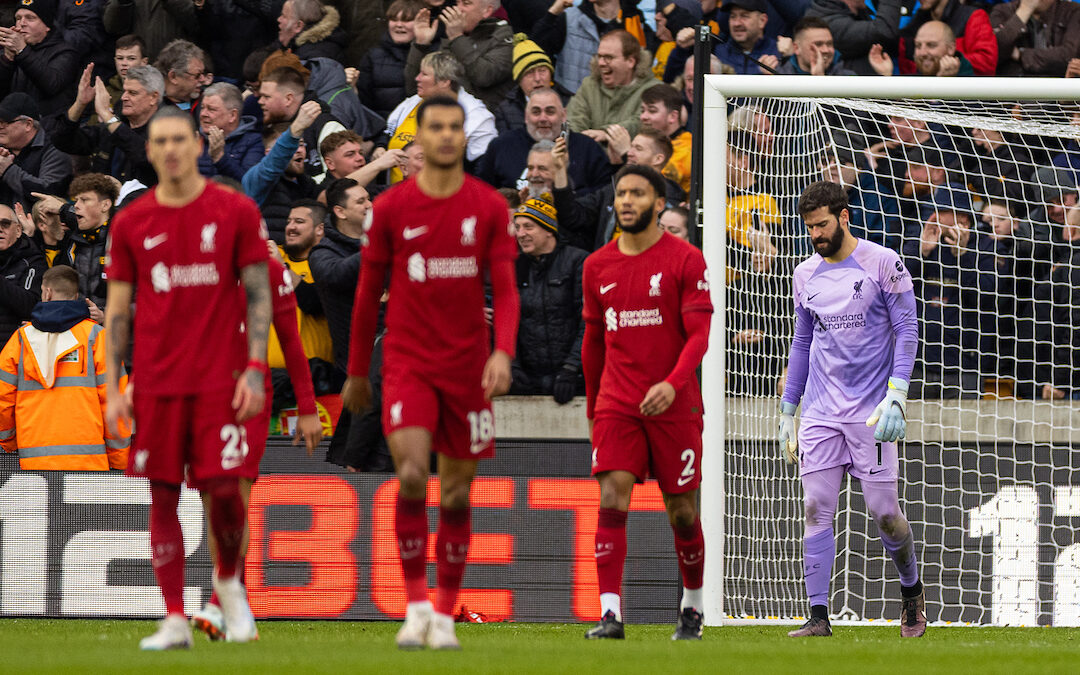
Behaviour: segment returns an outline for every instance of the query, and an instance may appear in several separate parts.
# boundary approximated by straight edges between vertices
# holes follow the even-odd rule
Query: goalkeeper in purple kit
[[[779,438],[789,461],[799,461],[805,508],[804,577],[811,610],[809,620],[790,637],[831,636],[827,598],[836,550],[833,522],[845,471],[859,480],[866,504],[900,576],[902,600],[901,637],[920,637],[926,629],[925,606],[912,532],[898,502],[898,441],[906,432],[905,408],[909,381],[918,345],[918,327],[912,279],[896,252],[850,234],[846,191],[839,185],[819,181],[805,188],[797,205],[816,252],[795,269],[793,283],[796,325],[789,358],[786,386],[782,399]],[[801,426],[797,432],[794,413],[802,401]]]

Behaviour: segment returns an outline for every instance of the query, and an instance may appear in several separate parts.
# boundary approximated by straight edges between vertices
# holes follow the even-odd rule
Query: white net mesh
[[[920,320],[920,348],[912,381],[908,439],[901,447],[902,503],[915,532],[930,620],[946,622],[1079,625],[1080,617],[1080,489],[1080,470],[1074,443],[1080,439],[1080,421],[1073,403],[1080,395],[1080,216],[1074,209],[1080,162],[1080,106],[1074,103],[798,98],[728,98],[727,176],[705,175],[705,185],[727,185],[727,326],[724,609],[733,618],[796,618],[808,612],[802,580],[802,495],[795,468],[784,465],[775,437],[776,413],[794,320],[791,292],[792,269],[812,251],[795,207],[800,193],[811,182],[825,178],[848,186],[853,233],[897,250],[913,276]],[[897,619],[900,605],[897,577],[866,514],[857,481],[841,494],[836,527],[838,545],[829,609],[841,620]]]

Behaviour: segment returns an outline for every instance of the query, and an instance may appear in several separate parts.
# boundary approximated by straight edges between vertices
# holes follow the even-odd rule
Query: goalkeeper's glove
[[[780,417],[778,437],[786,459],[788,463],[798,463],[797,444],[797,433],[794,415],[797,406],[789,402],[782,402],[780,409]]]
[[[875,439],[879,441],[892,442],[905,437],[906,431],[906,403],[909,383],[901,379],[890,377],[888,381],[888,389],[884,398],[877,406],[866,422],[867,427],[877,425],[874,434]]]

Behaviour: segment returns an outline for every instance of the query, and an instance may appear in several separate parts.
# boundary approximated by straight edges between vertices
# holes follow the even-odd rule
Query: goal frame
[[[932,100],[1033,100],[1080,101],[1080,79],[969,77],[864,77],[778,75],[705,75],[698,105],[703,118],[701,204],[693,219],[701,229],[702,252],[711,271],[711,293],[714,309],[711,325],[712,344],[702,361],[702,393],[706,414],[704,419],[701,496],[701,519],[707,550],[704,580],[704,613],[707,625],[792,624],[797,620],[760,618],[727,619],[725,604],[725,455],[727,451],[726,346],[722,342],[726,333],[727,276],[719,271],[727,268],[726,232],[727,198],[726,182],[727,100],[732,97],[923,99]],[[859,625],[870,625],[870,621],[858,621]],[[776,462],[783,461],[778,449]]]

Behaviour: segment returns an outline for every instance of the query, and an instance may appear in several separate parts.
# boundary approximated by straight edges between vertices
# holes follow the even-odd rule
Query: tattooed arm
[[[263,262],[246,266],[241,271],[241,280],[246,293],[247,303],[247,314],[245,327],[248,345],[249,364],[237,383],[232,404],[237,413],[236,418],[239,423],[252,418],[260,413],[265,402],[265,378],[269,375],[266,364],[268,334],[272,311],[267,264]]]
[[[120,421],[130,422],[132,415],[130,402],[122,395],[120,388],[120,378],[123,371],[122,363],[131,337],[131,305],[133,294],[133,287],[131,283],[114,280],[110,280],[108,284],[105,320],[106,324],[106,393],[107,397],[106,414],[106,424],[113,434],[120,434]]]

